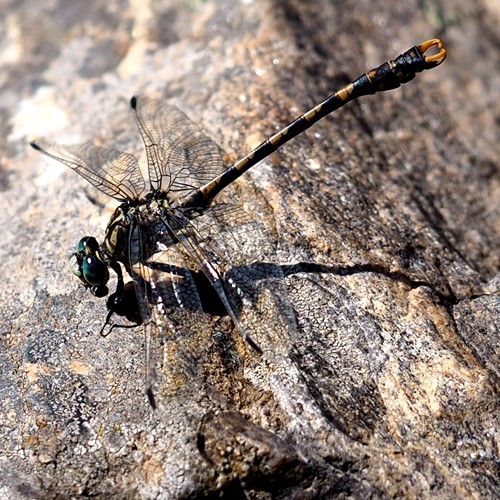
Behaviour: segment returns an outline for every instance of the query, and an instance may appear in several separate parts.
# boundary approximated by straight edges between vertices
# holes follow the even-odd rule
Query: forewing
[[[144,190],[145,184],[136,158],[128,153],[96,146],[88,142],[72,145],[59,145],[43,139],[39,139],[30,143],[33,147],[50,157],[63,163],[79,174],[97,188],[106,194],[120,201],[138,198]]]
[[[146,149],[147,156],[149,177],[152,189],[160,189],[168,192],[170,202],[193,191],[202,185],[210,181],[224,170],[224,166],[219,148],[212,139],[207,136],[180,110],[159,100],[139,96],[132,98],[131,103],[135,118]]]
[[[146,387],[151,402],[154,383],[162,376],[161,392],[173,392],[179,389],[188,389],[195,378],[209,338],[210,328],[206,326],[209,319],[207,314],[203,313],[201,302],[183,247],[173,242],[171,238],[167,220],[157,219],[153,221],[139,216],[131,232],[129,249],[132,274],[145,331],[145,353]]]

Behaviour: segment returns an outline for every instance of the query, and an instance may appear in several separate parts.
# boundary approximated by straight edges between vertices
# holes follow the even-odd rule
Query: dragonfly
[[[147,163],[147,179],[143,176],[137,158],[129,153],[109,148],[96,146],[89,142],[71,145],[59,145],[42,138],[29,143],[34,149],[68,166],[98,189],[120,202],[108,224],[101,244],[92,236],[83,237],[70,257],[71,270],[95,297],[107,297],[107,317],[100,334],[108,334],[115,326],[127,326],[111,322],[114,315],[124,317],[131,322],[131,326],[144,325],[145,345],[146,394],[152,409],[156,408],[151,350],[152,340],[165,331],[175,333],[180,328],[186,328],[186,315],[176,318],[176,312],[203,313],[228,315],[245,340],[255,351],[262,353],[261,346],[252,338],[252,325],[245,321],[242,304],[251,277],[230,271],[234,266],[234,252],[239,242],[227,251],[221,241],[234,236],[239,240],[238,226],[241,212],[226,204],[213,202],[218,194],[251,168],[289,141],[329,114],[359,97],[397,88],[413,79],[416,74],[440,65],[446,59],[446,50],[441,40],[431,39],[413,47],[352,81],[270,137],[248,154],[229,167],[225,167],[218,145],[180,110],[164,101],[143,96],[133,96],[129,103],[145,148]],[[110,269],[116,276],[116,290],[109,296]],[[250,305],[256,298],[248,291]]]

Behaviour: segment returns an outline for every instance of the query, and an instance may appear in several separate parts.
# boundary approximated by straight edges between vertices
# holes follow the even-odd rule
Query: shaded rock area
[[[499,194],[499,6],[494,1],[262,1],[22,1],[1,0],[0,37],[0,252],[2,263],[0,297],[0,497],[5,498],[188,498],[225,496],[232,498],[427,498],[491,498],[499,496]],[[157,386],[157,411],[151,409],[144,394],[144,341],[141,328],[117,329],[105,338],[98,335],[106,314],[105,301],[91,297],[68,271],[66,251],[87,233],[101,238],[114,206],[74,173],[28,149],[28,142],[40,135],[61,143],[90,141],[141,154],[140,140],[127,101],[136,92],[163,98],[182,109],[220,145],[229,165],[295,117],[359,74],[434,36],[442,38],[449,52],[445,63],[398,90],[357,101],[327,118],[253,169],[220,196],[239,205],[265,225],[277,246],[259,264],[274,277],[254,336],[265,353],[260,357],[244,342],[227,317],[214,316],[196,326],[182,344],[163,346],[165,354]]]

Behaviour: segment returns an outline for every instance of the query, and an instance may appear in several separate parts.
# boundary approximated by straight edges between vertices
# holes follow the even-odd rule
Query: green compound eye
[[[87,236],[80,240],[77,246],[77,253],[82,254],[84,253],[89,254],[95,254],[99,247],[97,240],[93,237]]]
[[[85,281],[88,285],[95,286],[104,285],[108,281],[109,277],[109,273],[106,264],[93,255],[88,255],[84,257],[82,267],[83,277]]]

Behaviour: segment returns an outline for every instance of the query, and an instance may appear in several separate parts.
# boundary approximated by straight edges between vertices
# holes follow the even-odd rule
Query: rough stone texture
[[[99,497],[188,498],[225,495],[234,498],[426,497],[455,498],[490,498],[500,495],[498,459],[499,189],[499,7],[495,1],[251,1],[92,1],[2,1],[0,32],[0,235],[1,239],[0,340],[0,496],[4,498]],[[97,335],[106,313],[104,301],[91,298],[67,271],[66,250],[85,234],[101,235],[112,210],[106,200],[65,167],[47,161],[27,147],[27,141],[41,135],[63,143],[91,140],[131,151],[140,151],[140,143],[126,101],[135,92],[164,96],[198,121],[226,152],[229,164],[275,130],[352,78],[421,41],[437,36],[444,40],[449,52],[447,62],[396,91],[354,103],[322,122],[258,166],[224,194],[273,230],[279,243],[274,262],[286,275],[267,315],[291,310],[294,317],[258,339],[266,354],[260,358],[243,343],[227,318],[216,318],[185,340],[187,348],[203,344],[196,366],[186,366],[174,352],[167,352],[157,411],[149,409],[143,391],[143,341],[140,328],[117,331],[104,339]]]

